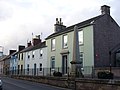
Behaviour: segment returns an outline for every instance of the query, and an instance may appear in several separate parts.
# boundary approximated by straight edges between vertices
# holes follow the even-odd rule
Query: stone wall
[[[75,81],[74,79],[72,79],[65,77],[48,77],[38,76],[40,77],[36,76],[12,76],[12,78],[27,80],[37,82],[51,85],[65,88],[72,88],[70,89],[77,88],[74,90],[120,90],[120,80],[108,80],[92,79],[84,79],[86,78],[78,79],[76,77]]]

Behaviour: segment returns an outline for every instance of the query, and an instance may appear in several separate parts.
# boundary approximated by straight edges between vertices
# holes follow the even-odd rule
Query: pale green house
[[[68,27],[64,26],[62,21],[57,18],[56,19],[55,29],[53,34],[52,34],[46,38],[46,42],[48,49],[47,53],[48,65],[52,70],[53,71],[57,69],[63,74],[67,74],[69,70],[68,71],[68,67],[71,68],[71,66],[70,62],[72,61],[73,49],[73,42],[74,26],[77,26],[79,30],[78,33],[79,38],[80,56],[80,61],[82,61],[81,67],[83,68],[82,71],[85,74],[89,74],[93,73],[92,71],[92,67],[107,67],[110,65],[115,66],[117,62],[117,61],[112,58],[111,62],[109,59],[109,52],[111,49],[113,47],[119,43],[120,42],[118,37],[120,37],[120,29],[118,25],[110,15],[110,7],[105,5],[101,7],[101,15],[97,16],[87,20],[74,25]],[[114,58],[114,54],[110,56]],[[112,29],[111,27],[112,25]]]
[[[53,34],[46,39],[46,41],[48,48],[48,63],[49,67],[54,68],[52,69],[60,67],[60,69],[64,74],[68,73],[68,67],[72,67],[71,66],[70,62],[72,61],[72,56],[74,52],[73,51],[73,34],[74,34],[73,30],[73,26],[68,28],[70,28],[70,30],[68,30],[64,29],[64,31],[59,33],[58,35],[57,32],[54,34]],[[93,24],[89,24],[91,25],[82,26],[84,27],[79,28],[79,33],[78,31],[79,36],[79,40],[80,52],[80,60],[82,60],[82,66],[81,64],[82,68],[84,66],[93,66],[94,64],[94,60],[93,62],[94,58],[93,45]],[[58,24],[55,24],[55,28],[57,25]],[[62,28],[62,25],[61,26]]]

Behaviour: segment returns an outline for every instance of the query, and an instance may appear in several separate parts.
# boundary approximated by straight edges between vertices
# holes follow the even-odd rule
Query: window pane
[[[33,51],[32,53],[32,57],[33,59],[35,55],[35,51]]]
[[[21,53],[21,60],[23,60],[23,53]]]
[[[80,57],[81,67],[83,67],[83,63],[84,57],[83,52],[80,52]]]
[[[66,48],[67,46],[68,39],[66,34],[65,36],[64,34],[63,39],[63,48]]]
[[[51,44],[52,50],[55,50],[55,39],[52,39],[52,46]]]
[[[29,71],[29,64],[27,64],[27,71]]]
[[[43,55],[43,51],[44,50],[40,49],[40,57],[44,56]]]
[[[30,52],[28,52],[28,59],[30,59]]]
[[[42,71],[42,63],[40,63],[40,71]]]
[[[54,69],[55,69],[55,57],[51,57],[51,68]]]
[[[83,44],[83,31],[79,31],[78,33],[79,41],[79,45],[82,44]]]

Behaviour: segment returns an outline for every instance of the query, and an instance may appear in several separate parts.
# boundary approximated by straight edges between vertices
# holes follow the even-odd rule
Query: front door
[[[68,67],[67,63],[68,63],[67,59],[67,55],[63,55],[62,58],[62,72],[63,74],[67,74],[67,65]]]
[[[36,75],[36,62],[34,65],[34,75]]]

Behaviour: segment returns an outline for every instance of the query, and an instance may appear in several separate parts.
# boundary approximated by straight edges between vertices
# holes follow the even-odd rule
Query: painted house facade
[[[34,38],[33,39],[33,44],[30,42],[29,42],[27,47],[20,52],[21,53],[23,53],[23,55],[24,61],[23,59],[24,63],[24,74],[29,75],[46,75],[47,71],[47,51],[46,42],[44,41],[45,42],[41,42],[40,35],[38,38],[38,36]]]
[[[82,22],[76,24],[69,27],[64,26],[62,21],[57,19],[56,20],[55,28],[55,32],[46,38],[46,44],[48,47],[47,52],[48,66],[52,68],[54,72],[56,69],[56,68],[60,67],[60,70],[58,70],[64,74],[66,74],[69,72],[68,67],[71,68],[71,66],[70,62],[72,61],[73,49],[73,34],[74,26],[77,26],[79,31],[78,30],[80,53],[80,61],[82,61],[81,67],[83,67],[83,72],[84,74],[88,74],[92,73],[92,67],[103,67],[116,66],[117,61],[115,59],[115,54],[113,48],[113,47],[116,47],[116,49],[116,50],[120,47],[117,47],[116,46],[120,43],[120,39],[119,41],[120,35],[120,30],[119,26],[115,21],[110,15],[110,7],[105,5],[101,7],[101,15],[97,16]]]
[[[12,54],[10,60],[10,71],[12,75],[15,74],[16,76],[17,73],[18,61],[17,53],[19,52],[16,52]]]
[[[4,74],[3,73],[3,69],[4,63],[3,58],[7,56],[6,55],[2,55],[1,57],[0,55],[0,75]]]
[[[24,52],[26,57],[25,58],[25,70],[27,75],[43,75],[43,74],[45,75],[46,74],[47,66],[47,48],[45,44],[45,42],[41,42],[41,43],[37,45],[32,47],[32,48],[27,49],[24,51],[22,52]],[[43,67],[44,69],[44,73],[43,72]]]
[[[11,53],[10,64],[10,68],[11,74],[18,74],[19,73],[18,71],[18,55],[21,53],[18,53],[26,47],[22,45],[21,45],[18,46],[18,51],[17,51],[12,54]],[[19,57],[20,58],[20,55]],[[19,60],[20,60],[20,59],[19,59]]]

